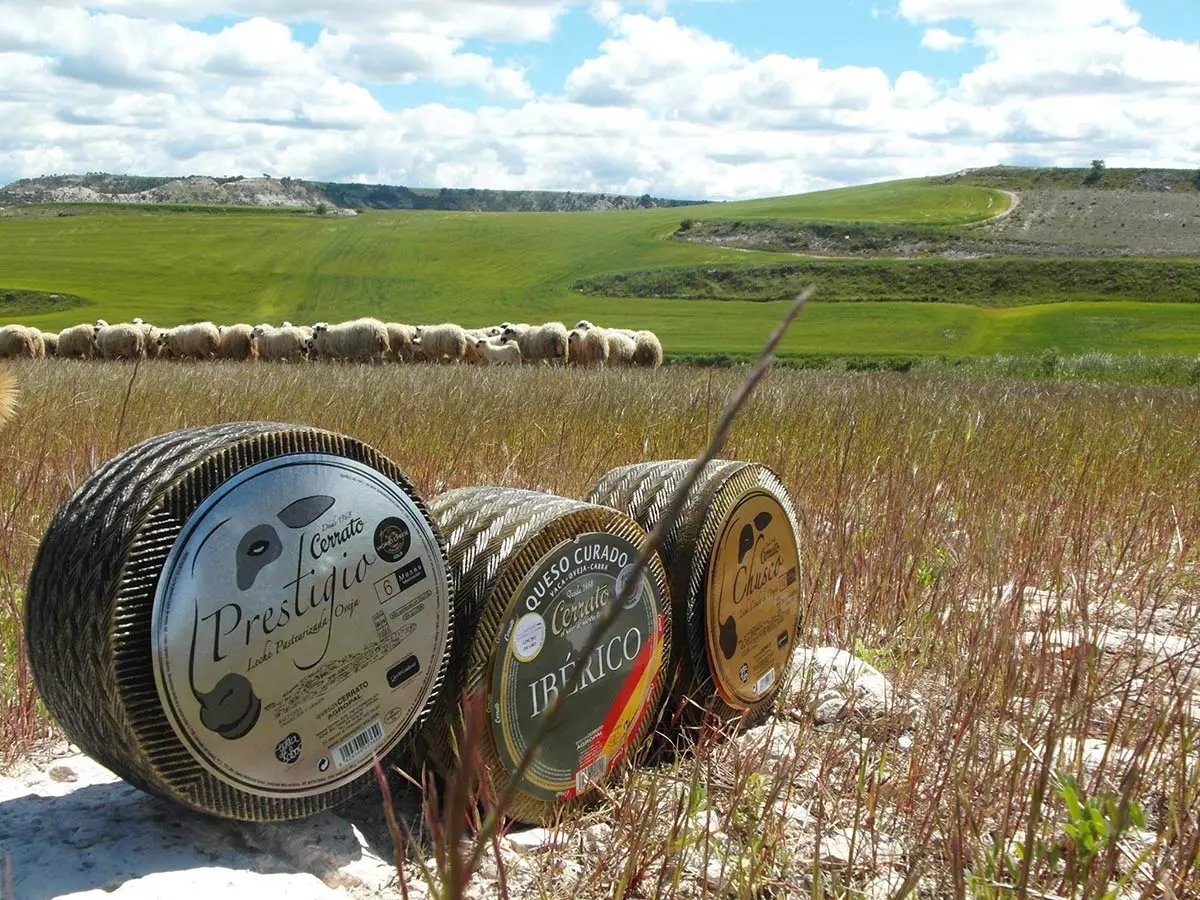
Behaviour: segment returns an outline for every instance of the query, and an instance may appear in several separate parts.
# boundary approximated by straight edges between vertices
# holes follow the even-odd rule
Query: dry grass
[[[882,897],[915,887],[928,896],[1102,896],[1119,885],[1131,896],[1197,896],[1200,879],[1200,669],[1200,391],[1179,389],[1070,386],[945,378],[776,372],[758,391],[739,420],[723,455],[765,462],[780,474],[801,508],[809,643],[851,648],[887,673],[914,716],[813,727],[803,690],[766,732],[704,743],[668,765],[631,772],[589,820],[565,824],[552,849],[513,862],[498,849],[467,891],[489,897],[500,862],[512,896],[791,895],[863,897],[892,877]],[[4,597],[2,746],[11,757],[47,735],[21,660],[17,610],[37,542],[54,510],[100,461],[143,437],[184,426],[251,418],[303,423],[353,433],[395,458],[428,494],[467,484],[499,483],[581,496],[607,468],[642,460],[692,456],[701,448],[744,371],[674,368],[657,372],[143,364],[130,388],[131,366],[56,362],[13,366],[22,388],[22,406],[0,433],[0,589]],[[1097,738],[1110,748],[1098,770],[1084,767],[1084,740]],[[821,847],[835,832],[852,845],[841,855]],[[1080,784],[1081,812],[1071,815],[1071,775]]]

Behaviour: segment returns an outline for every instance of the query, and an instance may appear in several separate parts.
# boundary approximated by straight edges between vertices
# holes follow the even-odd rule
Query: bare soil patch
[[[1100,251],[1101,255],[1180,256],[1200,255],[1200,193],[1181,194],[1125,190],[1091,191],[1054,190],[1032,190],[1023,193],[1020,205],[1009,215],[979,226],[975,231],[988,238],[1047,246],[1071,245],[1077,249],[1077,255],[1094,255],[1085,251]]]

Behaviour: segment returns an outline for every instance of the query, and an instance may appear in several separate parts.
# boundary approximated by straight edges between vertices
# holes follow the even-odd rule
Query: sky
[[[1200,0],[474,0],[118,0],[81,4],[59,0],[0,0],[0,183],[46,174],[98,171],[150,175],[256,175],[438,187],[596,191],[690,199],[733,199],[794,193],[999,164],[1149,166],[1200,168]]]

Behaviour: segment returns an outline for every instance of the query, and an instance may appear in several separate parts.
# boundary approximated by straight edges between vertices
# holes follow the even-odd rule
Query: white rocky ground
[[[364,798],[353,807],[282,825],[252,825],[211,819],[142,793],[66,744],[0,780],[0,862],[11,861],[12,894],[0,883],[0,896],[34,900],[55,897],[105,897],[236,896],[260,899],[401,897],[378,795]],[[742,770],[768,776],[796,767],[796,746],[806,729],[851,726],[864,735],[885,733],[900,751],[912,745],[912,729],[923,714],[921,697],[898,690],[876,669],[845,651],[832,648],[798,649],[788,687],[777,717],[738,736],[726,749]],[[583,871],[606,853],[623,856],[617,830],[603,809],[557,830],[511,830],[498,844],[508,891],[515,898],[584,896],[583,887],[618,873]],[[768,814],[782,830],[795,857],[838,868],[870,858],[870,880],[858,888],[865,900],[881,900],[894,895],[905,877],[905,838],[875,832],[868,846],[864,831],[813,822],[811,795],[818,773],[796,771],[786,795],[771,797]],[[686,819],[685,834],[672,836],[684,875],[669,893],[682,898],[730,896],[753,854],[745,852],[761,822],[739,831],[738,815],[711,797]],[[688,804],[688,784],[664,776],[630,784],[624,808],[654,810],[653,802],[638,806],[637,791],[676,793]],[[485,858],[467,893],[472,899],[499,896],[500,869],[494,858]],[[1082,755],[1085,769],[1122,751],[1090,739],[1080,747],[1062,747],[1067,756]],[[1151,656],[1192,656],[1198,648],[1152,637],[1137,643]],[[417,827],[421,798],[402,784],[395,787],[399,818]],[[1070,646],[1082,639],[1077,633],[1025,634],[1025,645]],[[430,897],[418,864],[404,867],[409,898]],[[800,864],[781,896],[803,895],[810,889],[805,864]],[[1111,653],[1135,641],[1129,633],[1111,631],[1095,641]],[[552,882],[556,889],[548,895],[537,886]]]

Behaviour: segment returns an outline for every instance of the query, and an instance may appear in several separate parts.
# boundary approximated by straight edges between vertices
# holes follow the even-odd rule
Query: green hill
[[[634,271],[751,269],[797,262],[795,255],[691,243],[674,238],[683,215],[695,222],[718,219],[850,222],[951,229],[985,221],[1008,208],[1009,195],[991,188],[921,179],[780,198],[669,209],[544,214],[374,210],[349,219],[292,213],[179,212],[148,207],[91,206],[29,207],[0,213],[0,320],[25,322],[50,330],[101,316],[111,321],[137,316],[166,325],[192,320],[261,322],[333,320],[367,314],[409,322],[456,321],[469,326],[507,320],[578,320],[655,329],[671,356],[755,353],[781,314],[780,294],[762,288],[747,302],[667,296],[609,296],[575,290],[611,275]],[[1005,305],[1035,301],[1019,309],[992,308],[987,271],[950,262],[935,271],[914,261],[877,260],[882,279],[907,285],[891,302],[874,302],[868,290],[851,303],[815,301],[782,347],[784,354],[948,356],[1058,349],[1187,353],[1200,352],[1200,304],[1135,301],[1188,299],[1194,275],[1170,264],[1126,275],[1147,288],[1143,297],[1106,291],[1094,281],[1105,273],[1085,266],[1110,260],[1075,260],[1068,284],[1049,267],[1024,298],[1020,272],[1010,278]],[[54,305],[38,306],[35,293],[60,295]],[[1156,297],[1155,279],[1171,283],[1171,294]],[[68,294],[76,306],[60,306]]]

